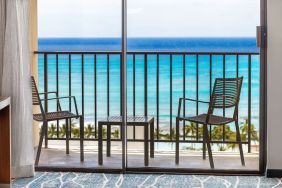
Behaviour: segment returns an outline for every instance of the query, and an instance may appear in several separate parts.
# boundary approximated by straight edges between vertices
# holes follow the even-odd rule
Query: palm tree
[[[165,134],[164,137],[165,139],[170,140],[171,137],[173,141],[174,140],[176,139],[176,129],[174,128],[172,128],[170,133]]]
[[[225,135],[227,140],[234,141],[238,140],[237,139],[236,132],[232,131],[230,127],[231,126],[226,126],[225,131]],[[231,144],[227,144],[227,147],[232,149],[233,151],[236,147],[237,146],[239,145],[234,143],[233,143]]]
[[[73,121],[73,118],[70,123],[71,127],[70,125],[71,129],[71,134],[72,138],[79,138],[80,136],[80,131],[78,127],[77,129],[76,122]]]
[[[222,144],[223,145],[219,145],[218,147],[220,152],[221,151],[225,151],[229,148],[227,147],[226,146]]]
[[[71,132],[72,138],[79,138],[80,136],[80,132],[79,128],[75,127],[73,128],[72,128]]]
[[[91,138],[94,134],[93,135],[94,129],[94,127],[90,124],[89,124],[85,127],[84,132],[86,138]]]
[[[102,129],[102,138],[105,139],[107,138],[107,130],[104,126]]]
[[[79,128],[76,127],[76,123],[72,120],[71,121],[71,136],[74,138],[79,138],[80,136],[80,132]],[[66,126],[66,124],[62,124],[62,126],[60,126],[59,131],[59,135],[62,139],[63,138],[66,136],[66,129],[67,131]]]
[[[163,134],[163,130],[159,129],[155,129],[154,133],[154,137],[156,140],[157,136],[158,135],[159,135],[159,139],[161,139],[166,135]]]
[[[59,129],[59,136],[62,138],[66,136],[66,124],[63,124]]]
[[[196,136],[197,128],[196,123],[191,122],[189,125],[184,126],[185,137],[187,138],[191,137],[193,140]]]
[[[223,125],[217,125],[219,126],[215,126],[212,130],[212,138],[218,141],[221,140],[223,140],[224,135],[223,134]],[[230,126],[226,125],[225,126],[225,139],[228,140],[236,140],[236,134],[235,132],[231,130]],[[217,144],[219,149],[219,151],[224,151],[228,149],[228,148],[232,148],[232,150],[234,150],[236,146],[236,144],[227,144],[227,146],[226,146],[223,144]]]
[[[248,119],[245,119],[245,123],[240,127],[241,133],[242,142],[243,141],[247,141],[248,135],[248,129],[249,131],[248,124]],[[251,124],[250,128],[250,132],[251,140],[255,142],[257,142],[259,139],[258,133],[254,125],[255,124]]]
[[[50,127],[48,127],[48,136],[49,138],[53,138],[56,137],[57,129],[55,125],[55,124],[52,123]]]
[[[118,139],[119,137],[119,129],[115,129],[113,133],[112,134],[112,135],[114,139]]]
[[[199,139],[203,139],[203,126],[198,126],[198,137]]]
[[[191,138],[192,140],[196,139],[197,129],[197,124],[192,122],[189,124],[184,126],[184,134],[185,138]],[[192,143],[192,146],[187,149],[189,149],[194,150],[195,146],[195,143]]]
[[[223,139],[223,126],[221,125],[217,125],[219,126],[214,126],[212,129],[211,133],[211,137],[213,140],[217,140],[218,141]]]

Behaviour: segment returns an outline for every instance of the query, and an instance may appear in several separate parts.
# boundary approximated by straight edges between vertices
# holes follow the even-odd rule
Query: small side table
[[[144,162],[145,166],[149,166],[149,126],[150,128],[150,157],[153,158],[154,156],[154,118],[152,117],[140,116],[127,116],[127,126],[134,126],[132,125],[139,126],[144,126]],[[107,154],[108,158],[110,156],[111,144],[111,126],[116,125],[122,126],[122,117],[120,116],[111,116],[104,120],[98,122],[98,161],[99,165],[103,165],[103,145],[102,130],[103,124],[107,126]]]
[[[4,188],[5,184],[7,186],[10,184],[11,180],[11,130],[10,105],[10,98],[8,97],[0,97],[0,187],[3,186]]]

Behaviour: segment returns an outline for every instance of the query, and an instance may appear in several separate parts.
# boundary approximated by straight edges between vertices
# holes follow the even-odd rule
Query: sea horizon
[[[128,52],[133,51],[145,51],[143,52],[152,51],[169,51],[176,52],[181,51],[198,52],[202,51],[203,52],[235,52],[249,52],[258,53],[259,49],[256,45],[256,37],[129,37],[128,39],[127,46]],[[39,47],[39,51],[121,51],[121,38],[109,37],[105,38],[69,37],[62,38],[58,37],[52,37],[48,38],[38,38]]]

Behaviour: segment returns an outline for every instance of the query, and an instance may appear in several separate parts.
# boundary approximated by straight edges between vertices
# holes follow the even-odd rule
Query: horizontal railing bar
[[[197,55],[195,54],[202,55],[243,55],[259,55],[259,52],[183,52],[179,51],[173,52],[155,51],[147,51],[141,52],[143,51],[139,51],[137,52],[128,52],[128,54],[145,54],[154,55],[158,54],[169,55],[171,54],[176,55],[184,55],[182,54],[191,55]],[[112,55],[116,54],[118,55],[122,53],[123,52],[117,51],[34,51],[34,54],[102,54],[100,55],[107,54],[112,54]]]
[[[234,141],[210,141],[210,143],[219,144],[219,143],[224,144],[238,144],[238,142]],[[202,142],[200,139],[199,141],[195,140],[179,140],[180,143],[197,143],[202,144]],[[168,140],[154,140],[154,143],[159,142],[165,142],[174,143],[175,141],[176,140],[172,140],[166,139]],[[132,142],[144,142],[144,140],[140,139],[127,139],[127,141]],[[48,138],[48,140],[61,140],[63,141],[67,139],[63,138]],[[97,141],[99,140],[94,138],[90,139],[84,138],[84,141]],[[78,141],[81,139],[77,138],[72,138],[68,140],[74,141]],[[111,141],[121,141],[121,139],[111,139]],[[245,141],[240,143],[244,144],[248,144],[247,140],[245,143]],[[107,141],[106,137],[103,141]]]

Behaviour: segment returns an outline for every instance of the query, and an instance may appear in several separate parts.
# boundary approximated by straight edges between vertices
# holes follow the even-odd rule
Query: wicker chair
[[[243,76],[239,78],[216,78],[210,102],[200,101],[195,100],[187,98],[179,98],[178,114],[176,118],[176,154],[175,158],[176,164],[179,164],[179,125],[180,121],[188,121],[200,124],[203,124],[203,160],[206,156],[206,144],[207,146],[209,159],[211,168],[214,168],[214,164],[212,154],[208,129],[207,125],[224,125],[235,121],[237,143],[239,144],[239,148],[242,166],[246,165],[245,164],[242,146],[240,132],[238,122],[238,106],[240,95],[243,80]],[[197,116],[191,117],[184,117],[180,115],[181,109],[181,105],[182,101],[191,101],[209,104],[209,108],[208,109],[207,114],[201,114]],[[214,109],[226,109],[229,108],[234,108],[233,117],[226,117],[213,115]]]
[[[78,114],[76,99],[74,96],[62,97],[58,97],[58,93],[56,92],[38,93],[38,91],[34,77],[32,75],[31,79],[32,93],[32,101],[34,106],[39,106],[40,110],[41,113],[37,114],[33,114],[33,118],[34,120],[39,122],[43,122],[41,129],[40,136],[39,144],[38,147],[35,162],[35,166],[37,166],[38,165],[44,137],[46,141],[47,139],[48,123],[50,121],[66,120],[66,153],[69,154],[69,139],[70,135],[69,126],[69,121],[73,118],[80,119],[80,160],[84,162],[84,147],[83,143],[84,127],[84,120],[83,116]],[[60,99],[67,99],[65,98],[73,99],[74,101],[75,108],[76,112],[75,114],[69,111],[62,111],[60,103]],[[45,112],[43,108],[42,101],[46,102],[52,100],[56,100],[58,107],[59,110],[56,112]],[[42,99],[41,100],[40,95],[48,95],[50,94],[54,94],[57,96],[54,98],[48,98]]]

